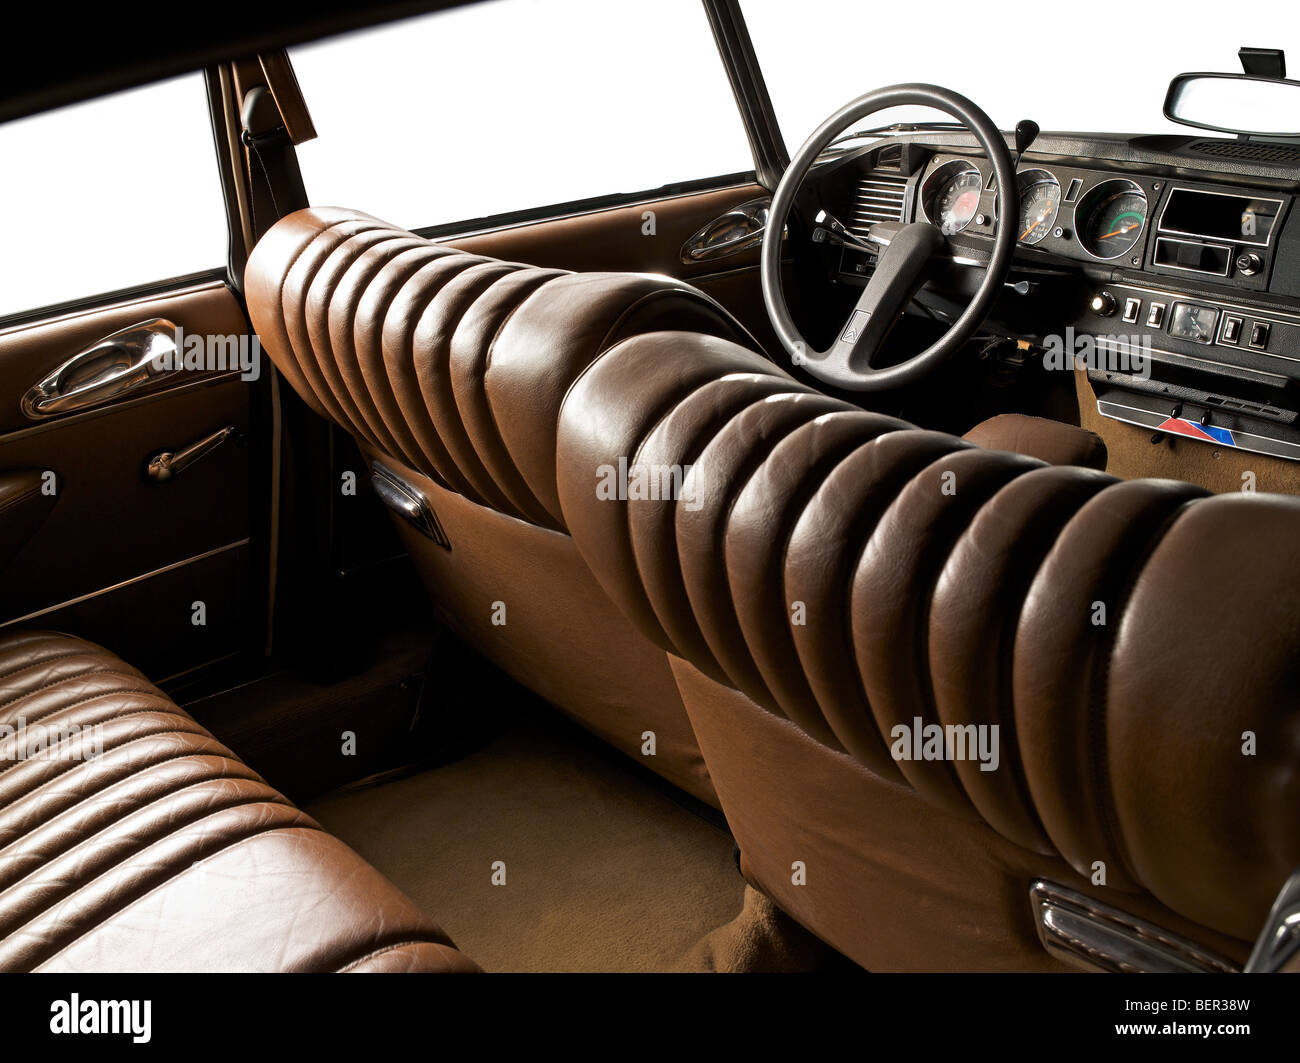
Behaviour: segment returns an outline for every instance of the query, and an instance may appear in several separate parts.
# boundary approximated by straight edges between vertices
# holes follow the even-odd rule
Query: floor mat
[[[457,763],[390,782],[330,795],[307,807],[311,815],[369,860],[437,920],[463,951],[488,971],[642,972],[672,970],[704,935],[732,919],[743,903],[744,885],[733,863],[731,835],[669,797],[614,754],[568,732],[568,724],[540,715],[518,724],[484,749]]]

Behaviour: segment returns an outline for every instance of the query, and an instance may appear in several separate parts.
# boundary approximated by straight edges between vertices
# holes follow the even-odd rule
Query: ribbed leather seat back
[[[572,273],[486,258],[433,242],[360,213],[328,207],[298,211],[272,226],[250,255],[244,283],[250,315],[265,351],[308,406],[356,437],[367,460],[380,462],[428,500],[451,546],[443,550],[399,520],[395,524],[443,622],[502,669],[618,747],[704,800],[717,802],[665,657],[630,626],[594,582],[565,532],[556,486],[556,426],[566,391],[586,366],[623,338],[667,328],[687,329],[757,347],[742,327],[708,295],[666,276],[631,273]],[[656,735],[656,756],[641,756],[646,731]]]
[[[544,527],[561,527],[554,477],[554,436],[560,405],[570,383],[595,357],[621,338],[665,327],[686,328],[753,344],[742,328],[708,296],[668,277],[629,273],[572,273],[505,262],[467,253],[419,237],[364,214],[336,208],[308,208],[277,222],[252,251],[244,278],[249,313],[262,345],[291,386],[313,409],[373,447],[481,505]]]
[[[1253,939],[1277,890],[1300,858],[1300,498],[1263,495],[1210,496],[1198,487],[1166,481],[1133,481],[978,447],[815,394],[730,342],[676,332],[628,338],[587,368],[568,393],[559,422],[558,487],[564,521],[596,579],[645,635],[669,652],[884,779],[908,786],[935,809],[991,828],[1027,851],[1062,858],[1087,879],[1104,863],[1109,887],[1145,892],[1197,923],[1242,939]],[[903,759],[895,747],[920,724],[999,734],[996,769],[977,759]],[[676,499],[609,500],[593,490],[601,467],[621,462],[648,470],[682,469],[684,489]],[[791,808],[815,835],[820,810]]]

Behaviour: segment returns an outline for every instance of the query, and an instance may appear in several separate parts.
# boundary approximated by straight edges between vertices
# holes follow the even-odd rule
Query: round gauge
[[[1039,169],[1032,169],[1021,172],[1017,179],[1020,203],[1020,212],[1018,226],[1020,242],[1027,245],[1036,245],[1050,233],[1057,218],[1061,200],[1061,186],[1056,177],[1047,171]]]
[[[931,223],[937,224],[944,235],[951,236],[965,229],[977,213],[983,184],[981,173],[973,164],[961,161],[954,161],[945,164],[934,171],[926,182],[921,199]]]
[[[1089,253],[1100,259],[1114,259],[1125,254],[1136,245],[1144,231],[1148,207],[1146,195],[1138,185],[1126,180],[1111,180],[1094,187],[1079,204],[1078,215],[1083,221],[1077,226],[1080,242]]]

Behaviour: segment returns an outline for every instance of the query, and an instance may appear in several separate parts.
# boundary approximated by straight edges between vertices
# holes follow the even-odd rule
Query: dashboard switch
[[[1098,316],[1105,317],[1110,317],[1116,312],[1117,304],[1114,296],[1109,293],[1104,291],[1097,294],[1093,299],[1091,303],[1091,308]]]
[[[1242,319],[1238,317],[1229,316],[1225,316],[1222,333],[1222,342],[1230,344],[1239,344],[1241,335]]]
[[[1253,276],[1259,273],[1263,267],[1263,261],[1257,253],[1249,252],[1240,255],[1236,260],[1236,266],[1239,273],[1244,276]]]
[[[1141,312],[1142,300],[1136,297],[1131,297],[1126,300],[1123,316],[1123,321],[1127,323],[1137,323]]]
[[[1159,329],[1163,329],[1166,308],[1166,304],[1162,303],[1152,303],[1149,308],[1146,323],[1149,328]]]
[[[1249,346],[1258,349],[1262,349],[1266,348],[1270,330],[1269,323],[1257,322],[1252,325],[1249,340]]]

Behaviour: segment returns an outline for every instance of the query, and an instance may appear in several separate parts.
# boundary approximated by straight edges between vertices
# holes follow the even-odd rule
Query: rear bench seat
[[[383,876],[286,800],[135,670],[98,646],[59,633],[21,632],[0,636],[0,971],[124,972],[129,971],[473,971],[479,969],[455,949],[449,938]]]

